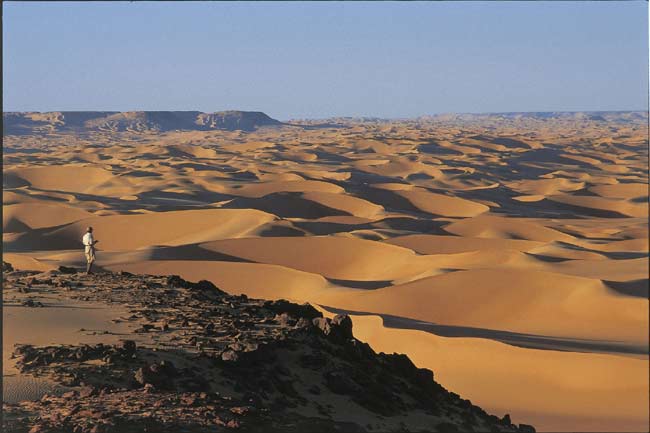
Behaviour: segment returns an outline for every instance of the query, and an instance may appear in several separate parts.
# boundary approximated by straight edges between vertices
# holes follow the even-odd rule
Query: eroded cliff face
[[[35,346],[28,344],[17,344],[13,354],[21,374],[46,378],[67,388],[67,392],[44,396],[39,400],[4,405],[3,432],[131,432],[147,430],[166,432],[189,431],[203,432],[233,429],[248,431],[535,431],[530,425],[513,425],[507,415],[501,420],[440,386],[430,370],[415,367],[406,355],[376,353],[370,346],[354,338],[352,320],[345,314],[326,319],[313,306],[228,295],[206,280],[194,284],[180,278],[123,273],[77,274],[71,267],[42,273],[16,270],[3,263],[4,305],[21,306],[25,314],[47,306],[54,300],[107,305],[117,313],[113,321],[128,325],[129,332],[108,343]]]
[[[3,113],[3,135],[21,135],[73,131],[107,131],[160,132],[176,130],[210,130],[214,129],[234,131],[236,130],[251,131],[263,126],[281,125],[281,123],[262,112],[240,111],[226,111],[210,113],[204,113],[197,111],[154,111],[108,112],[101,111],[91,112],[11,112]]]

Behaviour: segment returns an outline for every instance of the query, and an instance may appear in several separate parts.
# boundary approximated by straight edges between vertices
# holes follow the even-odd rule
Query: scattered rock
[[[437,384],[430,370],[418,368],[404,355],[375,353],[369,345],[354,339],[352,319],[345,314],[326,319],[310,305],[298,305],[283,301],[265,301],[223,294],[210,282],[190,283],[177,276],[163,277],[103,273],[94,275],[91,279],[73,274],[55,274],[32,281],[40,292],[50,287],[58,296],[127,306],[128,313],[119,319],[130,324],[130,329],[165,331],[140,335],[142,342],[126,339],[115,345],[44,346],[16,345],[13,354],[22,373],[40,376],[76,389],[59,397],[53,396],[7,408],[13,414],[3,426],[4,431],[28,431],[33,427],[49,433],[64,431],[87,433],[96,427],[108,433],[146,431],[169,433],[181,431],[204,432],[227,428],[255,431],[365,431],[360,425],[332,421],[337,409],[321,404],[336,393],[349,401],[349,409],[376,415],[382,424],[396,431],[409,430],[408,418],[412,413],[430,417],[430,425],[449,431],[532,431],[525,425],[513,426],[508,416],[501,419],[490,415]],[[5,274],[5,279],[15,287],[26,286],[33,274]],[[84,282],[84,290],[62,291],[56,287],[76,284]],[[312,411],[309,418],[301,418],[299,407]],[[391,420],[398,415],[401,422]]]
[[[23,306],[32,308],[35,307],[43,307],[43,305],[42,303],[38,301],[34,301],[33,299],[27,299],[22,302],[22,304]]]

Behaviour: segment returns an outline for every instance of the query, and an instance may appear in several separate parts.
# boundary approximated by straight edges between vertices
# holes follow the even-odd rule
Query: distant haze
[[[364,2],[288,3],[210,2],[182,3],[160,2],[71,3],[3,2],[3,111],[60,111],[199,110],[205,112],[228,110],[262,111],[276,119],[368,116],[400,118],[450,112],[601,111],[648,109],[648,2]]]

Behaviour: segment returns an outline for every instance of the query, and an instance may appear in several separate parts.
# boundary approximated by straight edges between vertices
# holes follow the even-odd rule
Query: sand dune
[[[584,182],[577,182],[562,178],[549,178],[551,179],[527,180],[514,182],[506,184],[512,189],[518,192],[531,195],[543,195],[541,196],[551,195],[563,191],[575,191],[584,188],[585,184]]]
[[[445,217],[473,217],[485,212],[489,211],[489,207],[485,205],[456,197],[433,193],[422,189],[414,189],[397,192],[397,194],[406,198],[416,207],[425,212]]]
[[[247,184],[235,189],[231,189],[229,193],[251,198],[258,198],[271,193],[280,192],[322,192],[339,193],[345,191],[340,187],[330,183],[319,181],[278,181],[274,182],[267,182],[256,184]]]
[[[513,239],[489,238],[476,238],[456,236],[426,235],[405,235],[407,236],[398,237],[387,240],[387,243],[401,246],[412,249],[422,254],[445,254],[484,250],[496,250],[507,249],[519,251],[527,251],[545,245],[543,242],[532,241]]]
[[[648,430],[648,357],[642,354],[648,347],[648,172],[647,113],[502,113],[498,115],[442,115],[402,121],[343,119],[278,123],[256,114],[180,112],[82,113],[59,112],[9,115],[3,154],[3,248],[5,259],[20,269],[50,270],[61,265],[84,267],[80,238],[89,224],[99,241],[97,269],[157,274],[178,274],[189,280],[208,279],[229,292],[264,298],[281,298],[370,314],[354,316],[355,333],[379,350],[407,352],[419,366],[431,368],[446,387],[499,414],[510,413],[515,421],[535,424],[538,430]],[[397,316],[399,329],[383,327],[377,314]],[[422,331],[424,324],[458,333],[453,338]]]
[[[450,233],[465,237],[516,239],[544,242],[562,241],[569,242],[573,239],[571,236],[546,227],[538,222],[533,222],[521,219],[489,215],[482,215],[471,219],[465,219],[445,226],[445,230]]]
[[[431,260],[427,257],[418,257],[410,250],[386,244],[379,244],[374,242],[346,237],[314,236],[308,237],[277,237],[230,239],[204,243],[200,245],[206,249],[258,262],[281,265],[308,272],[316,273],[331,278],[350,280],[389,280],[424,272],[431,267]]]
[[[197,279],[207,279],[233,294],[243,293],[252,297],[262,297],[283,298],[305,302],[305,298],[329,286],[327,280],[319,275],[300,271],[282,266],[254,263],[193,260],[189,261],[177,260],[147,260],[139,262],[130,261],[126,262],[120,258],[118,263],[107,265],[107,269],[115,270],[119,269],[138,273],[170,275],[174,274],[191,275]]]
[[[95,230],[99,250],[130,250],[153,245],[178,245],[203,242],[210,240],[243,236],[252,230],[274,219],[273,215],[254,210],[241,210],[209,209],[201,210],[150,213],[139,215],[114,215],[102,217],[92,217],[75,222],[49,232],[30,232],[23,238],[16,241],[10,246],[20,248],[22,243],[31,248],[52,250],[57,249],[70,249],[79,248],[81,238],[88,226],[92,226]]]
[[[311,191],[303,194],[303,197],[308,200],[336,209],[343,211],[353,216],[370,218],[374,217],[383,211],[383,207],[363,199],[345,194],[336,194],[325,192]]]
[[[383,327],[379,316],[353,316],[355,334],[378,350],[409,353],[416,364],[432,369],[443,386],[456,390],[476,404],[489,408],[499,414],[509,412],[514,420],[526,419],[545,431],[641,431],[649,429],[648,418],[643,416],[648,406],[647,382],[648,378],[647,360],[609,355],[526,349],[487,340],[468,338],[445,338],[421,331],[408,331]],[[571,402],[569,411],[566,402]],[[523,392],[532,389],[536,392]]]
[[[87,218],[94,216],[90,213],[78,208],[56,204],[34,203],[19,204],[3,206],[3,232],[22,231],[57,226]],[[24,228],[21,230],[15,230],[15,228]]]
[[[606,212],[613,214],[617,213],[621,216],[640,217],[648,216],[648,202],[637,203],[622,199],[613,199],[600,197],[584,196],[576,196],[554,195],[547,198],[552,201],[578,207],[586,208]]]
[[[319,297],[323,305],[342,305],[351,310],[391,314],[443,324],[507,330],[517,332],[578,338],[624,341],[633,344],[648,345],[647,325],[647,300],[615,295],[599,280],[540,271],[507,269],[477,269],[442,274],[387,288],[364,292],[346,294],[343,299],[335,294]],[[473,289],[480,280],[480,290]],[[548,320],[551,311],[554,320]],[[609,320],[603,321],[605,315]]]

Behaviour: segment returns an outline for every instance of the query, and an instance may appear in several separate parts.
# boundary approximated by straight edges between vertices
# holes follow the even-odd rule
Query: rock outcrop
[[[283,124],[262,112],[242,111],[228,111],[209,113],[204,113],[197,111],[144,111],[122,112],[98,112],[11,112],[3,113],[3,135],[20,135],[72,131],[76,132],[93,131],[163,132],[177,130],[233,130],[252,131],[263,126],[277,126]]]
[[[354,338],[352,320],[346,314],[327,319],[311,305],[299,305],[282,300],[266,301],[230,295],[208,282],[191,283],[177,276],[166,277],[123,273],[106,273],[88,276],[80,273],[14,271],[10,266],[3,266],[5,299],[17,301],[26,296],[21,289],[27,287],[45,295],[128,308],[128,315],[115,320],[127,322],[133,331],[118,344],[28,346],[16,345],[13,355],[22,374],[45,377],[67,387],[70,391],[16,404],[4,404],[3,432],[26,432],[212,432],[227,429],[276,432],[322,431],[481,431],[527,432],[535,430],[530,426],[512,424],[508,415],[499,419],[436,383],[432,371],[416,367],[406,355],[377,353],[367,344]]]

